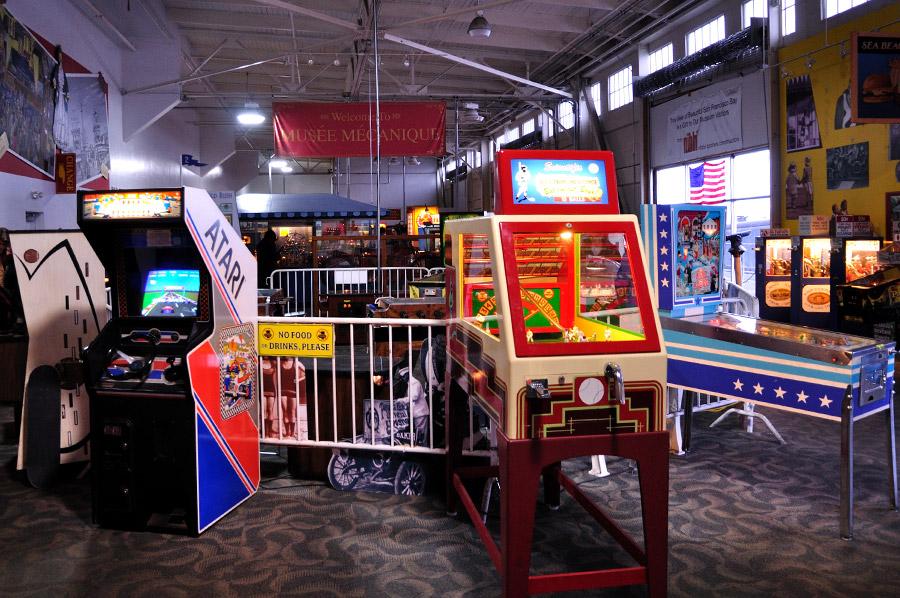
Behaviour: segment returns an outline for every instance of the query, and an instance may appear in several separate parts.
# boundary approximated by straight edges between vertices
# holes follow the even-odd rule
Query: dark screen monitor
[[[144,287],[141,312],[142,316],[163,317],[196,317],[200,285],[199,270],[175,269],[165,269],[148,271]]]

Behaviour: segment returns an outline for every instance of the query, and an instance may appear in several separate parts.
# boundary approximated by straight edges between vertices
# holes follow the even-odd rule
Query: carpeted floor
[[[266,482],[264,490],[199,538],[102,530],[91,526],[88,482],[73,479],[49,494],[30,489],[7,466],[0,474],[0,596],[243,596],[300,594],[324,596],[499,596],[498,578],[479,539],[465,516],[447,517],[440,497],[403,498],[392,495],[336,492],[321,483],[279,477]],[[786,413],[765,411],[789,443],[782,447],[764,430],[748,436],[733,418],[716,429],[707,429],[712,413],[696,415],[692,453],[670,461],[669,595],[674,596],[894,596],[900,593],[900,513],[888,510],[884,415],[876,415],[856,425],[857,502],[855,538],[851,543],[838,539],[839,426],[834,423]],[[546,572],[634,562],[565,494],[560,512],[539,508],[532,572]],[[624,460],[609,459],[610,477],[599,480],[587,475],[588,460],[568,462],[565,467],[635,534],[641,533],[637,480]],[[621,596],[646,595],[642,587],[578,595]],[[0,446],[0,456],[5,464],[14,459],[14,446]]]

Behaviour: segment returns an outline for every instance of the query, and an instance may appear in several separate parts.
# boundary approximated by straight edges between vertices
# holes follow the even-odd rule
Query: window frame
[[[628,65],[613,73],[608,78],[607,95],[608,109],[611,111],[624,107],[633,102],[633,65],[629,64]],[[622,85],[619,84],[619,78],[621,79]]]
[[[686,56],[689,56],[725,38],[726,34],[725,14],[722,13],[685,34],[685,42]],[[700,41],[692,51],[691,47],[692,41],[697,39],[699,35]],[[704,41],[703,37],[706,32],[710,32],[708,42]],[[713,39],[713,35],[721,35],[720,37]]]
[[[674,44],[670,42],[649,53],[648,58],[649,70],[648,74],[650,74],[668,66],[674,62]],[[666,58],[665,56],[660,60],[660,64],[654,69],[654,56],[658,56],[665,52],[668,49],[668,62],[665,62]]]

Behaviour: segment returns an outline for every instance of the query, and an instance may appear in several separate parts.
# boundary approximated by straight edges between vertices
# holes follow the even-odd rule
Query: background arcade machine
[[[777,237],[769,237],[761,236],[756,239],[756,295],[759,301],[759,316],[764,319],[789,323],[791,319],[791,281],[792,241],[789,236]]]
[[[838,331],[837,301],[833,299],[836,285],[846,284],[874,273],[881,269],[877,261],[877,254],[881,247],[881,239],[876,237],[836,238],[822,237],[798,237],[793,247],[792,260],[792,282],[791,323]]]
[[[665,594],[667,541],[668,445],[664,424],[665,353],[634,216],[619,215],[613,156],[609,151],[499,151],[497,159],[499,195],[494,216],[447,222],[445,231],[446,279],[450,324],[448,330],[448,503],[452,512],[459,496],[503,578],[504,595],[517,596],[533,593],[648,583],[652,596]],[[635,568],[528,576],[538,479],[543,475],[546,502],[558,506],[560,484],[609,530],[640,564]],[[562,459],[599,454],[619,455],[638,461],[643,507],[644,548],[640,547],[586,496],[558,467]],[[462,467],[461,454],[469,398],[490,416],[497,433],[499,467]],[[496,547],[462,480],[481,477],[500,477],[501,545]]]
[[[256,311],[255,260],[205,190],[188,188],[78,193],[78,222],[105,267],[111,289],[112,320],[83,353],[86,383],[91,400],[93,495],[94,518],[101,526],[131,529],[158,528],[198,535],[257,490],[259,482],[259,444],[254,325]]]

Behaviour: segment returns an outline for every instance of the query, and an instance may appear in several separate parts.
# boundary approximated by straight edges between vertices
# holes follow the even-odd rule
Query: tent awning
[[[305,218],[346,218],[350,217],[365,218],[375,218],[377,211],[375,206],[335,194],[274,194],[253,193],[236,196],[240,219],[246,220],[296,219]],[[386,209],[381,208],[381,216],[387,215]]]

